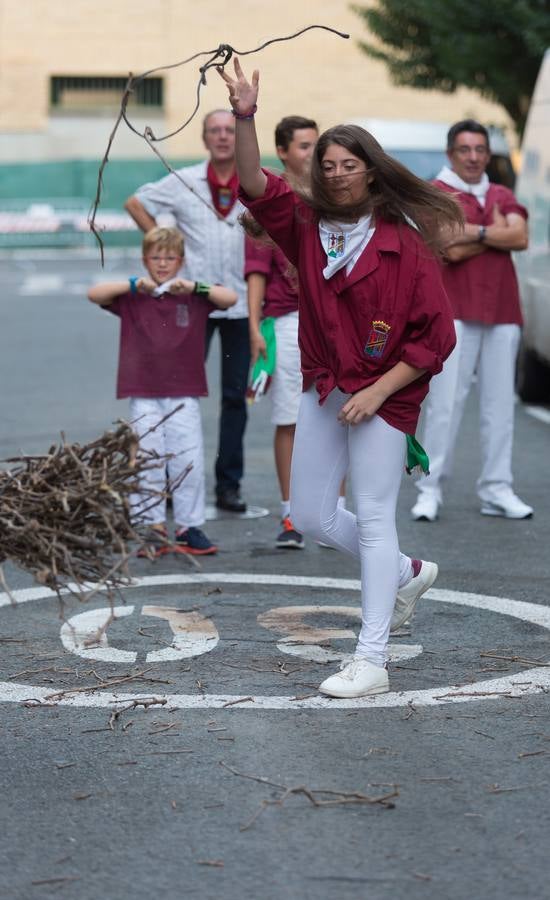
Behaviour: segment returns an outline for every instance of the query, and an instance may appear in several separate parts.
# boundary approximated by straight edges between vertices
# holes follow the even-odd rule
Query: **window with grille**
[[[53,76],[50,80],[50,107],[53,112],[91,112],[110,111],[118,108],[128,80],[128,76]],[[163,78],[151,77],[143,80],[137,85],[128,103],[129,107],[146,111],[154,109],[163,110]]]

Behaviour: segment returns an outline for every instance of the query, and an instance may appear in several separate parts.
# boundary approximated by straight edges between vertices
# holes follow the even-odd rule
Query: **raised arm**
[[[242,187],[249,197],[255,199],[264,196],[267,180],[265,175],[261,170],[259,149],[254,121],[258,94],[259,74],[258,70],[254,70],[251,83],[248,82],[243,72],[238,59],[234,58],[235,78],[231,78],[222,68],[218,68],[218,72],[227,85],[229,93],[229,100],[235,115],[236,127],[236,157],[239,180]]]

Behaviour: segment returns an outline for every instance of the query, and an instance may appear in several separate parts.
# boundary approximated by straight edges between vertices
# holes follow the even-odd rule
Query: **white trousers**
[[[355,426],[343,426],[336,417],[349,396],[337,390],[332,391],[321,408],[314,387],[302,395],[293,449],[290,498],[292,521],[297,529],[360,560],[361,572],[362,624],[356,652],[380,666],[384,665],[391,618],[398,588],[408,582],[412,576],[411,559],[399,552],[395,518],[396,505],[404,464],[406,443],[404,434],[376,416]],[[339,489],[343,478],[349,471],[356,515],[338,506]]]
[[[298,341],[298,311],[275,318],[276,362],[270,389],[272,404],[272,415],[271,420],[274,425],[292,425],[296,422],[302,390],[302,379]]]
[[[176,398],[130,398],[130,417],[142,448],[170,458],[145,473],[142,482],[142,487],[160,492],[166,491],[166,471],[168,474],[168,487],[172,494],[174,520],[177,528],[203,525],[205,518],[205,490],[203,441],[199,398],[194,397]],[[166,521],[166,501],[162,498],[156,503],[146,496],[136,496],[133,506],[134,516],[150,524],[159,524]],[[174,413],[155,430],[149,431],[165,416]],[[180,404],[184,404],[180,410],[173,412]],[[182,478],[182,473],[189,467],[188,473]]]
[[[491,500],[492,493],[502,487],[511,487],[513,479],[511,466],[514,422],[514,384],[516,360],[520,337],[519,325],[509,324],[489,326],[471,322],[455,321],[457,336],[457,346],[444,365],[443,371],[432,379],[423,414],[422,442],[430,459],[430,476],[418,480],[417,487],[420,492],[431,492],[441,502],[442,484],[451,474],[456,443],[466,400],[470,390],[474,374],[477,370],[480,408],[480,432],[482,467],[477,483],[477,491],[481,499]]]

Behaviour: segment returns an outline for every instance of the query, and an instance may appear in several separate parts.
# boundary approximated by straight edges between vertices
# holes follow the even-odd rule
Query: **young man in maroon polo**
[[[274,442],[275,465],[281,494],[281,526],[275,545],[280,548],[303,549],[304,538],[295,528],[290,518],[290,473],[295,430],[302,387],[298,338],[298,283],[297,274],[283,253],[273,242],[259,241],[247,236],[245,246],[245,275],[248,285],[249,323],[252,366],[260,356],[266,356],[266,342],[261,330],[262,319],[272,319],[276,345],[276,358],[270,391],[272,410],[271,420],[275,427]],[[284,167],[284,176],[291,183],[302,182],[308,173],[314,148],[318,138],[318,130],[315,121],[301,116],[284,117],[277,125],[275,131],[276,152]]]
[[[534,510],[514,494],[511,464],[514,422],[514,374],[522,321],[517,280],[510,252],[526,249],[528,242],[527,213],[507,187],[489,183],[485,170],[490,158],[489,135],[483,126],[472,120],[462,120],[449,129],[447,153],[449,162],[438,175],[435,184],[444,191],[454,194],[463,208],[466,220],[464,231],[452,237],[446,249],[446,264],[443,271],[444,284],[454,309],[457,346],[440,375],[433,379],[424,417],[423,443],[430,457],[430,476],[417,481],[419,496],[411,511],[414,520],[435,521],[442,503],[442,484],[450,474],[463,410],[474,376],[477,371],[480,400],[480,427],[482,466],[477,485],[482,514],[517,519],[529,518]]]

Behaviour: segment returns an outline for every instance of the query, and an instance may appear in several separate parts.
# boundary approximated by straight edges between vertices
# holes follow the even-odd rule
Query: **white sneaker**
[[[402,627],[405,622],[412,616],[418,599],[432,586],[436,579],[438,574],[438,567],[436,563],[426,561],[422,560],[420,570],[417,576],[413,577],[410,582],[398,590],[394,609],[390,626],[390,633]]]
[[[415,504],[411,510],[411,518],[415,520],[434,522],[438,517],[438,512],[440,503],[436,496],[430,493],[425,492],[421,492]]]
[[[389,688],[388,672],[385,668],[376,666],[363,657],[357,657],[348,663],[342,663],[341,671],[324,680],[319,687],[320,692],[329,696],[340,698],[352,698],[388,692]]]
[[[491,516],[499,516],[511,519],[524,519],[531,518],[534,512],[533,508],[526,504],[509,488],[494,493],[491,500],[486,500],[482,499],[481,514]]]

